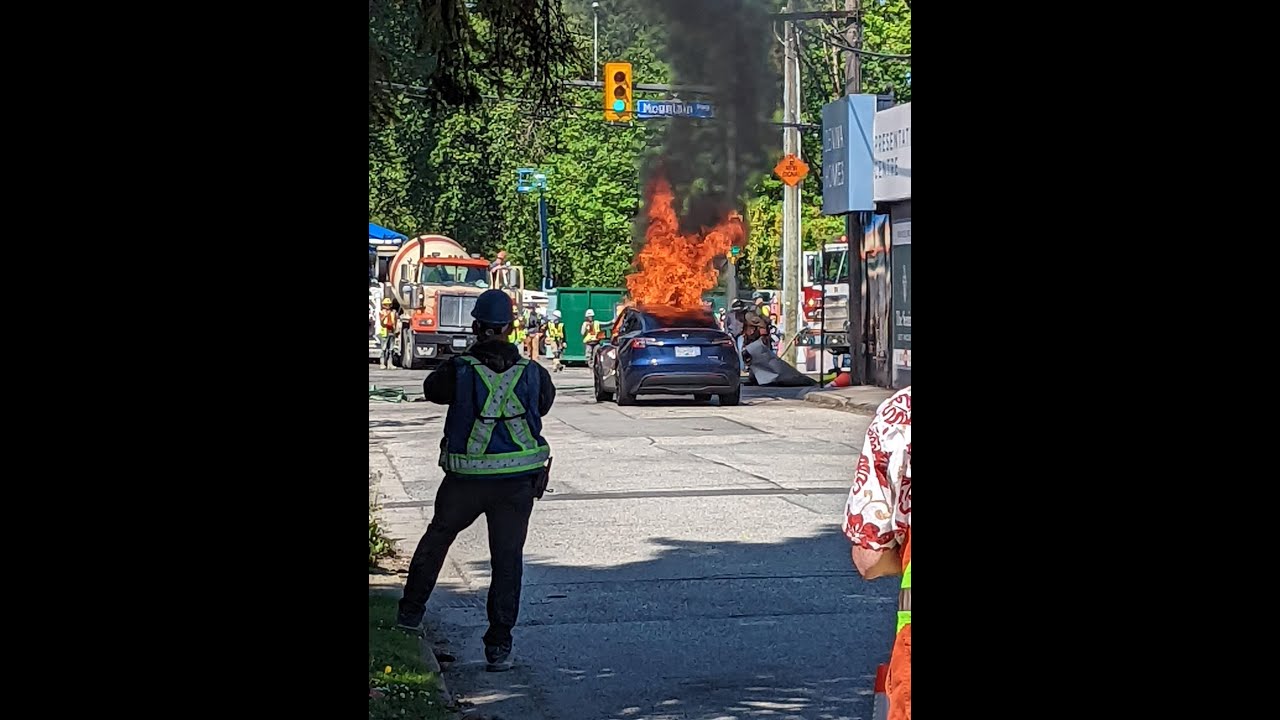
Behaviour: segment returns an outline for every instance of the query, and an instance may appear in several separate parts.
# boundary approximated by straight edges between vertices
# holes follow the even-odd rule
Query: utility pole
[[[846,52],[845,77],[845,94],[859,94],[861,86],[861,78],[860,57],[858,53]],[[860,0],[845,0],[846,10],[854,13],[851,24],[846,31],[846,41],[850,47],[860,48],[860,18],[857,14],[860,10]]]
[[[862,244],[862,212],[853,212],[845,216],[845,225],[850,276],[849,321],[848,336],[852,383],[858,385],[866,384],[866,340],[863,301],[865,267],[861,252]],[[860,55],[854,52],[847,52],[845,70],[845,94],[858,94],[861,90],[861,78]],[[846,42],[850,47],[861,48],[861,36],[860,0],[846,0],[846,10],[854,13],[846,33]]]
[[[725,112],[726,130],[726,186],[725,193],[729,202],[736,211],[739,198],[735,192],[736,184],[736,128],[731,104],[726,104]],[[737,297],[738,289],[736,263],[736,257],[730,259],[726,257],[726,307]]]
[[[598,14],[599,2],[592,2],[593,18],[593,82],[599,82],[598,74],[600,66],[598,48]]]
[[[785,185],[783,190],[782,309],[785,335],[795,336],[800,326],[800,297],[799,266],[801,259],[801,220],[800,205],[801,197],[800,182],[793,185]],[[784,24],[784,124],[783,136],[784,154],[801,157],[800,135],[798,126],[800,105],[797,37],[793,20],[786,20]],[[788,0],[786,8],[788,13],[794,12],[794,0]]]

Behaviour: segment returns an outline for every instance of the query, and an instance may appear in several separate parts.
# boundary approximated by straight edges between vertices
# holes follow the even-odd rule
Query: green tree
[[[388,91],[388,82],[415,83],[424,87],[422,99],[433,107],[474,107],[486,92],[513,91],[545,107],[561,98],[562,80],[582,63],[578,48],[566,24],[560,0],[369,0],[369,91],[371,118],[386,121],[395,107],[394,96]]]
[[[466,77],[470,91],[458,90],[437,66],[437,54],[418,50],[425,11],[459,3],[371,1],[371,82],[384,77],[398,84],[394,91],[377,90],[386,114],[370,114],[369,220],[408,234],[438,232],[454,237],[470,250],[490,257],[501,248],[526,269],[526,285],[537,285],[540,260],[536,194],[516,193],[516,169],[536,166],[549,174],[548,199],[553,273],[559,284],[620,286],[631,269],[634,223],[642,204],[641,167],[669,147],[669,121],[643,121],[612,127],[603,121],[601,91],[559,86],[554,100],[532,88],[528,79],[488,57],[504,17],[489,10],[512,0],[477,2],[465,14],[470,62],[484,64],[485,70]],[[629,60],[636,83],[692,82],[699,79],[673,77],[666,25],[656,20],[651,4],[643,0],[611,0],[600,12],[600,61]],[[779,287],[782,183],[766,171],[747,179],[747,194],[739,200],[751,232],[738,268],[742,283],[757,287]],[[843,56],[816,35],[802,35],[802,122],[818,125],[822,105],[843,94]],[[527,12],[559,17],[555,28],[572,47],[548,70],[564,77],[591,79],[592,13],[589,0],[565,0],[552,11],[547,0],[535,0]],[[804,155],[812,170],[802,186],[803,245],[811,250],[843,233],[843,219],[821,216],[820,131],[803,132]],[[910,52],[910,7],[902,0],[886,0],[885,4],[864,1],[865,49],[903,55]],[[909,62],[867,56],[863,62],[864,91],[883,92],[891,82],[900,99],[910,99],[905,79]],[[763,71],[773,83],[781,80],[780,46],[772,48]],[[760,166],[771,168],[781,154],[781,128],[768,129],[777,140]],[[722,147],[693,135],[690,141],[714,163]],[[687,200],[691,191],[715,191],[704,182],[676,189]],[[843,7],[843,0],[824,0],[805,9]],[[381,75],[374,73],[376,40]]]

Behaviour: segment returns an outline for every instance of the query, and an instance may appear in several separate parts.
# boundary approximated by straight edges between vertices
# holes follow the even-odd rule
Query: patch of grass
[[[438,674],[429,671],[422,659],[418,636],[394,628],[398,597],[370,593],[369,598],[369,671],[370,681],[369,720],[444,720],[452,715],[442,704],[438,693],[439,679]]]
[[[394,542],[387,535],[385,530],[377,520],[376,513],[379,507],[374,495],[373,488],[381,477],[380,473],[370,473],[369,520],[369,568],[376,567],[380,559],[394,557],[395,553]]]

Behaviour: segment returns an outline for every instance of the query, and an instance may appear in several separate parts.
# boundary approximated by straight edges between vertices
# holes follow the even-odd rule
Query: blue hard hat
[[[494,325],[505,325],[514,321],[511,304],[512,300],[505,292],[497,289],[489,289],[482,293],[477,300],[471,314],[473,318],[481,322]]]

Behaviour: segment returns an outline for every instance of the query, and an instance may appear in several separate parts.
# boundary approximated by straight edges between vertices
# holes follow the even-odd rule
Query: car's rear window
[[[693,328],[720,329],[713,315],[703,310],[681,310],[674,308],[645,308],[643,313],[645,329],[649,330],[671,328]]]

